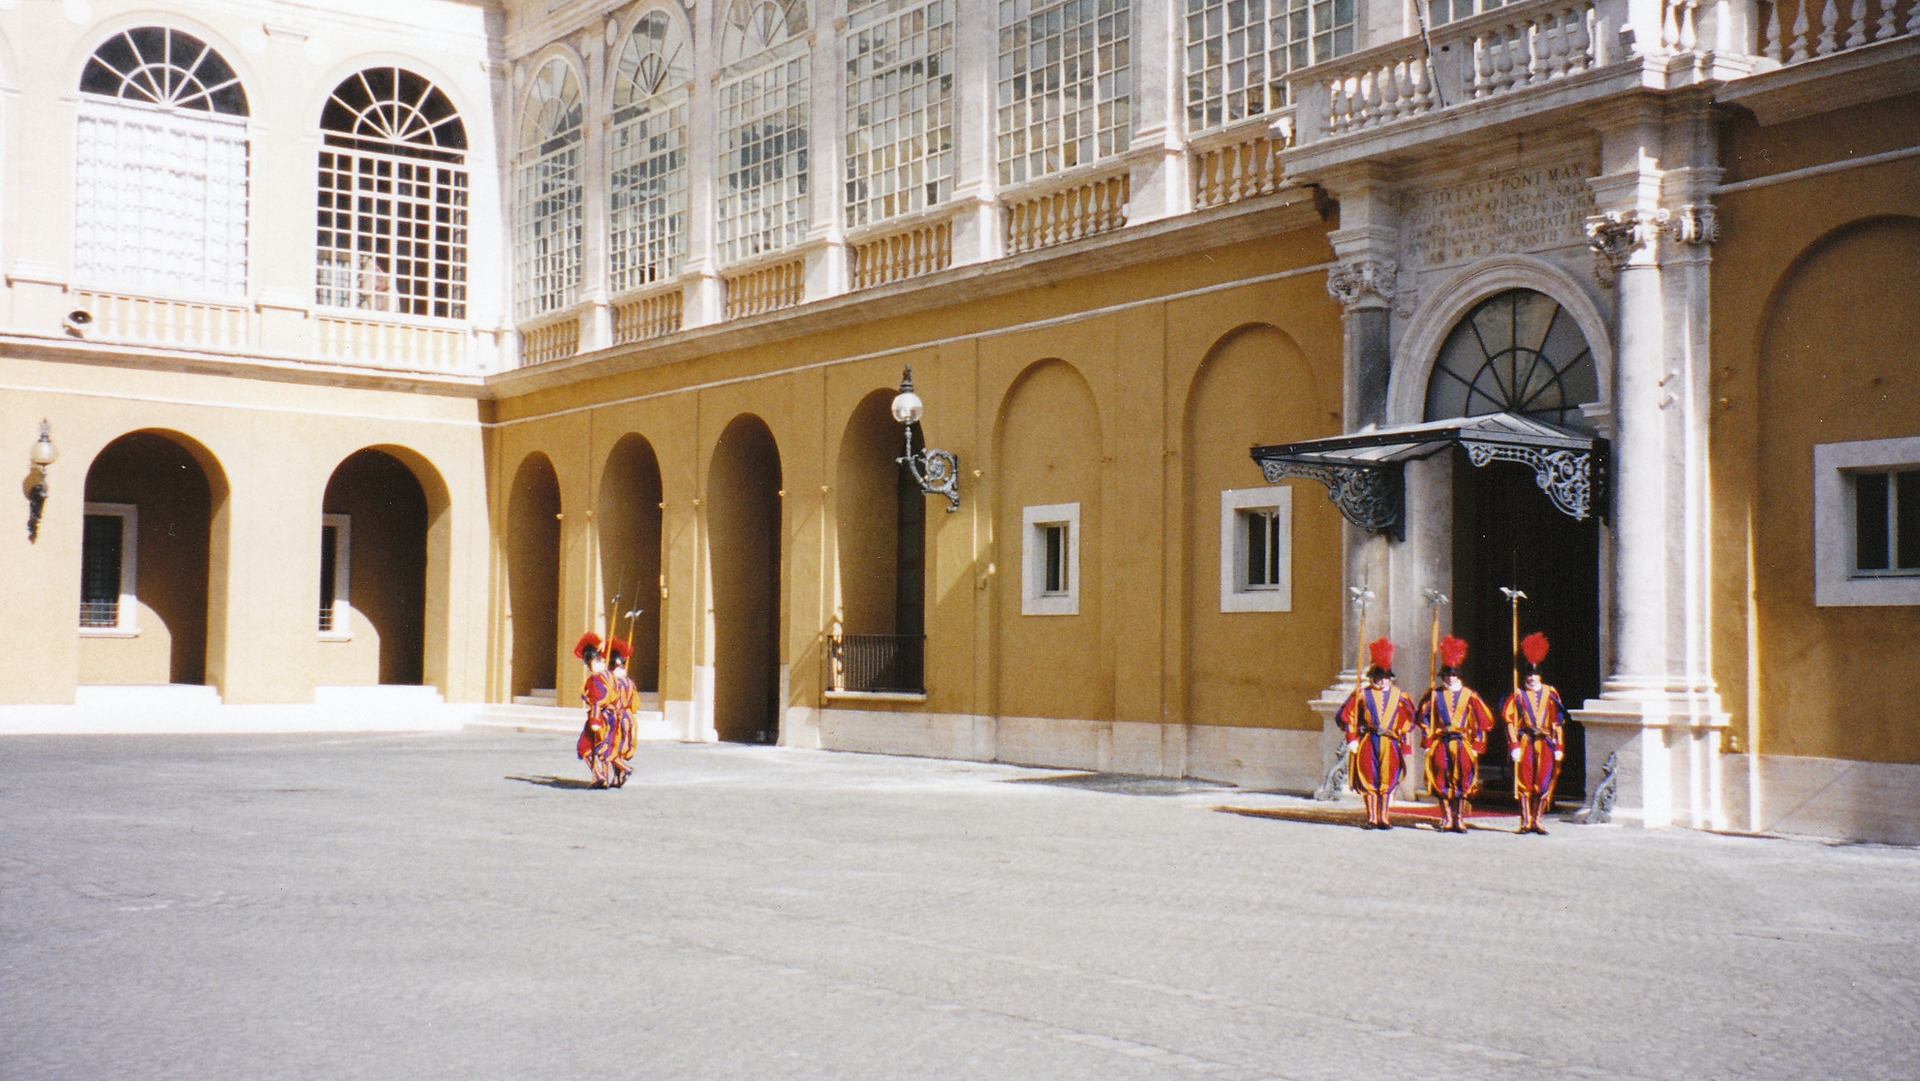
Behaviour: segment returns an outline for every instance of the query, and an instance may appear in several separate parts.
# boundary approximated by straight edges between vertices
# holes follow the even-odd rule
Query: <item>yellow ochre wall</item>
[[[336,467],[359,449],[377,447],[401,460],[421,483],[428,509],[423,678],[453,701],[478,701],[484,690],[485,507],[477,387],[437,393],[371,376],[347,387],[236,377],[226,365],[209,364],[204,372],[161,371],[135,366],[108,350],[88,348],[86,361],[0,355],[0,438],[20,449],[21,476],[41,418],[48,419],[60,456],[47,475],[51,493],[37,544],[27,542],[22,499],[14,523],[0,537],[0,703],[71,703],[78,683],[166,682],[166,664],[149,657],[158,640],[81,639],[78,628],[83,494],[89,467],[105,447],[130,432],[157,431],[189,450],[214,487],[209,528],[204,678],[230,703],[308,702],[316,685],[373,681],[370,667],[333,664],[326,652],[341,646],[319,641],[316,618],[323,494]],[[166,577],[142,555],[140,589],[166,589]],[[164,516],[142,508],[141,529],[165,528]]]
[[[967,280],[944,287],[939,304],[857,299],[854,316],[789,315],[718,329],[694,348],[657,346],[498,377],[488,449],[494,523],[507,522],[505,485],[530,453],[552,460],[561,494],[559,637],[564,650],[617,586],[605,579],[594,523],[608,459],[619,440],[642,436],[657,454],[662,484],[662,700],[686,701],[716,648],[708,539],[716,440],[736,416],[756,416],[774,437],[781,481],[781,659],[789,708],[823,706],[823,638],[851,606],[869,615],[887,608],[893,522],[873,518],[885,472],[844,458],[849,445],[883,442],[871,423],[855,422],[862,403],[890,398],[907,363],[926,405],[925,441],[959,455],[963,507],[926,497],[927,702],[861,705],[903,712],[1317,728],[1306,703],[1339,667],[1339,516],[1316,483],[1294,496],[1292,612],[1218,613],[1218,491],[1263,484],[1249,446],[1337,433],[1340,399],[1341,316],[1324,291],[1325,226],[1309,212],[1290,208],[1268,236],[1158,251],[1143,259],[1060,257],[1026,274],[1018,289]],[[1081,503],[1079,615],[1021,615],[1021,507],[1054,502]],[[505,695],[509,639],[496,589],[491,652],[493,696]],[[501,582],[508,542],[496,524],[494,580]],[[899,427],[887,420],[884,451],[890,469]]]
[[[1908,158],[1734,192],[1718,202],[1724,238],[1714,250],[1712,478],[1714,511],[1714,674],[1732,714],[1736,747],[1745,750],[1752,688],[1761,696],[1758,753],[1920,764],[1920,730],[1899,704],[1920,699],[1920,606],[1818,607],[1814,604],[1813,447],[1817,444],[1920,435],[1920,160]],[[1920,97],[1910,97],[1764,128],[1748,120],[1730,124],[1722,144],[1730,183],[1901,148],[1920,127]]]

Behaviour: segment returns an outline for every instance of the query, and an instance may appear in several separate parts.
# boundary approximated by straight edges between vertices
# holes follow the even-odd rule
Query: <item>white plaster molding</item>
[[[1850,472],[1885,467],[1920,466],[1920,436],[1823,444],[1814,445],[1812,466],[1815,605],[1820,607],[1920,605],[1920,574],[1855,575],[1852,569],[1855,526],[1853,493],[1847,477]]]
[[[1593,355],[1603,408],[1610,399],[1614,361],[1609,320],[1593,287],[1550,260],[1536,256],[1515,254],[1484,259],[1461,270],[1435,287],[1426,290],[1399,343],[1387,398],[1387,424],[1415,423],[1424,419],[1427,386],[1440,348],[1455,325],[1476,303],[1508,289],[1526,288],[1548,295],[1574,318]]]

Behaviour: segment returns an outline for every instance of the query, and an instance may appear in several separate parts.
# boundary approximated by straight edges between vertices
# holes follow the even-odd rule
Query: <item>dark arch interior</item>
[[[512,627],[511,693],[518,697],[537,689],[556,688],[557,670],[560,520],[561,502],[557,476],[547,456],[535,452],[523,460],[515,475],[509,495],[506,542],[510,622]]]
[[[348,457],[333,471],[323,498],[324,513],[348,515],[350,533],[349,558],[352,607],[372,625],[379,641],[378,681],[382,684],[420,685],[424,680],[428,507],[424,490],[412,471],[394,456],[370,447]]]
[[[708,480],[709,526],[713,598],[715,693],[715,727],[720,740],[741,742],[775,743],[779,732],[779,644],[782,471],[777,447],[767,426],[756,417],[742,415],[727,427],[714,452]]]
[[[134,505],[138,510],[137,532],[120,542],[135,545],[138,604],[161,625],[141,628],[143,635],[165,633],[169,642],[164,682],[202,685],[206,683],[213,487],[198,460],[178,442],[158,432],[136,432],[118,438],[101,451],[89,468],[85,485],[86,502]],[[161,682],[159,671],[82,671],[81,683]]]

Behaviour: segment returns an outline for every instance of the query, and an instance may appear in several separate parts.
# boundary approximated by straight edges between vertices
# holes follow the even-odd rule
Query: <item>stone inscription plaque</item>
[[[1587,167],[1576,164],[1558,164],[1497,173],[1455,186],[1406,193],[1402,209],[1407,231],[1407,248],[1423,266],[1440,266],[1491,255],[1544,250],[1585,243],[1584,220],[1594,212],[1594,199],[1586,181]]]

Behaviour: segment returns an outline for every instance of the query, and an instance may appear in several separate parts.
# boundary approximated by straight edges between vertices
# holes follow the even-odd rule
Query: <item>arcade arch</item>
[[[782,606],[782,467],[777,443],[764,421],[752,414],[739,414],[727,425],[713,451],[708,470],[707,531],[711,598],[714,681],[714,728],[719,740],[770,744],[778,740],[781,712],[780,618]]]
[[[558,617],[562,504],[556,471],[545,453],[533,452],[524,457],[513,478],[508,501],[505,541],[509,609],[511,696],[518,697],[556,688],[557,664],[560,646]]]
[[[430,527],[435,516],[428,490],[411,465],[385,448],[368,447],[349,455],[333,470],[324,492],[319,627],[324,643],[319,681],[330,685],[379,684],[418,685],[428,682],[427,640],[429,605]]]
[[[599,486],[598,513],[601,595],[606,598],[599,623],[633,646],[627,669],[642,693],[658,692],[660,685],[663,571],[662,549],[663,489],[658,458],[652,445],[644,436],[630,433],[620,439],[609,454]]]

